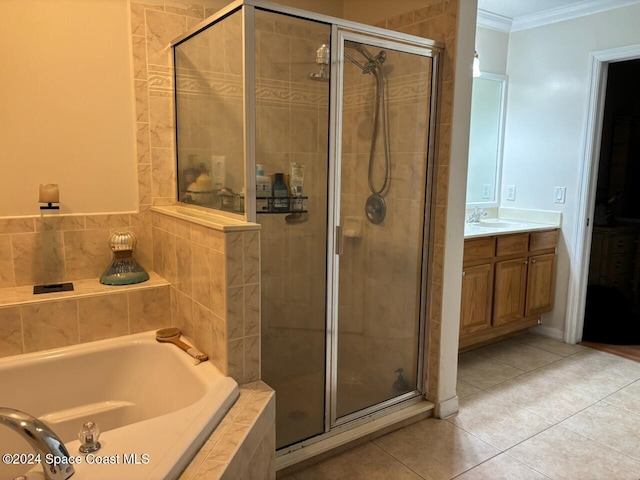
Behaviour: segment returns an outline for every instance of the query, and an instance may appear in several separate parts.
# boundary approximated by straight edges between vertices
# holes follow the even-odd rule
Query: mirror
[[[498,206],[503,142],[504,120],[507,76],[492,74],[483,72],[480,77],[473,78],[470,135],[466,200],[467,205]]]

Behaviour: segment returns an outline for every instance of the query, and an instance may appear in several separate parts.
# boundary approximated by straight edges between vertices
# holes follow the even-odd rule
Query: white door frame
[[[612,49],[592,52],[590,58],[589,94],[581,165],[579,203],[574,239],[575,250],[572,261],[574,267],[571,272],[564,339],[566,343],[574,344],[581,340],[583,331],[592,234],[599,161],[608,70],[609,63],[636,59],[640,58],[640,44]]]

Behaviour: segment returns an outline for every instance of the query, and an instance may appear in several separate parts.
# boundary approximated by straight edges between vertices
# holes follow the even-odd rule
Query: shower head
[[[375,62],[377,58],[373,56],[363,45],[357,44],[355,48],[360,53],[370,62]]]
[[[382,50],[374,57],[362,44],[351,43],[351,46],[367,60],[363,65],[345,52],[344,54],[345,58],[362,70],[363,74],[367,74],[374,73],[376,76],[381,71],[382,65],[385,61],[387,55],[386,51]]]

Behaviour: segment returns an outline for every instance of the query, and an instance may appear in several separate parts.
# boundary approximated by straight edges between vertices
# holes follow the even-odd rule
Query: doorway
[[[630,264],[620,262],[621,258],[615,258],[610,263],[607,257],[603,265],[601,258],[617,254],[634,255],[624,249],[624,244],[619,245],[624,251],[619,252],[608,247],[603,252],[601,239],[593,235],[600,233],[598,229],[607,227],[606,217],[612,218],[624,211],[629,212],[634,202],[621,203],[619,195],[615,195],[624,185],[616,184],[618,178],[629,178],[624,173],[620,176],[619,165],[612,165],[610,158],[622,133],[620,117],[615,121],[616,115],[611,113],[610,132],[606,131],[605,114],[609,74],[613,73],[613,81],[627,68],[635,69],[640,58],[640,44],[592,53],[590,63],[589,101],[584,146],[584,170],[581,176],[579,213],[577,219],[576,261],[578,266],[579,275],[571,279],[569,289],[570,294],[564,340],[568,343],[575,343],[583,339],[587,298],[590,284],[603,281],[612,282],[612,278],[601,280],[602,276],[615,275],[615,267],[622,268]],[[604,159],[612,168],[606,167],[599,179],[601,151]],[[614,127],[615,123],[618,134],[614,136]],[[611,244],[617,246],[619,238]],[[610,270],[602,270],[602,265]],[[620,65],[629,62],[628,66]],[[610,112],[616,111],[611,107]],[[630,274],[625,270],[624,275]],[[608,205],[612,198],[612,205]]]
[[[603,115],[596,195],[583,335],[582,341],[610,344],[640,344],[640,292],[639,288],[640,272],[638,241],[640,237],[640,192],[636,184],[640,174],[640,91],[636,88],[640,81],[640,59],[612,63],[607,66],[607,83]]]

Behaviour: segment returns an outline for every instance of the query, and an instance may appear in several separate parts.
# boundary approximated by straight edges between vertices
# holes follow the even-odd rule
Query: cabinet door
[[[546,254],[532,257],[529,260],[527,282],[526,309],[526,316],[536,315],[551,311],[553,308],[555,287],[556,254]]]
[[[463,335],[482,330],[491,328],[491,307],[492,285],[492,264],[483,264],[465,268],[463,273],[462,284],[461,317],[460,334]]]
[[[519,258],[512,260],[503,261],[495,263],[495,288],[494,297],[493,320],[494,326],[502,325],[506,323],[520,319],[524,317],[527,274],[527,258]]]

